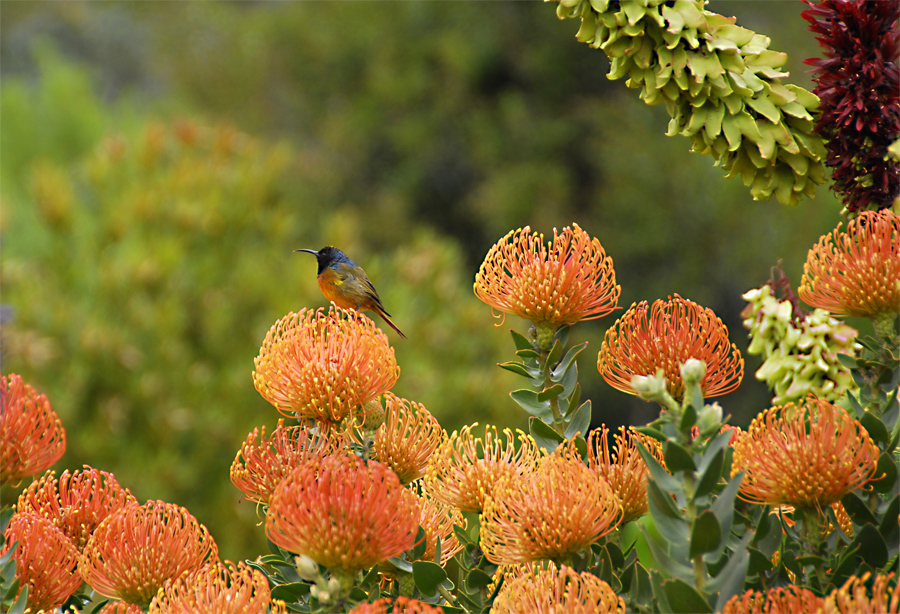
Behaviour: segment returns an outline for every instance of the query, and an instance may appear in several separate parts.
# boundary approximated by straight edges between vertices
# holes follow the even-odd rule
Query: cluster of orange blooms
[[[562,564],[614,529],[647,513],[646,466],[636,449],[639,442],[663,464],[661,444],[628,428],[614,434],[612,451],[605,425],[589,435],[587,461],[568,443],[547,455],[528,434],[472,425],[448,435],[423,405],[391,394],[400,371],[386,335],[363,315],[334,307],[288,314],[271,328],[256,359],[253,380],[258,391],[280,412],[301,424],[251,432],[233,460],[231,480],[250,500],[266,507],[265,531],[270,540],[288,551],[306,556],[333,573],[354,574],[414,548],[421,525],[427,542],[423,560],[433,560],[440,542],[442,564],[461,549],[453,525],[465,527],[463,512],[479,513],[481,549],[506,579],[494,603],[494,612],[548,611],[623,612],[626,605],[604,581]],[[105,611],[252,611],[281,610],[285,605],[272,600],[264,575],[243,563],[220,562],[214,540],[186,509],[156,500],[141,504],[109,474],[87,467],[79,473],[47,474],[24,490],[6,533],[7,548],[15,541],[19,577],[34,610],[59,606],[85,581],[96,591],[115,600]],[[749,502],[822,509],[873,478],[879,454],[864,427],[843,409],[812,396],[803,402],[768,409],[745,431],[735,430],[733,472],[746,472],[739,495]],[[475,293],[495,310],[524,317],[549,331],[616,310],[619,293],[611,261],[597,240],[575,225],[554,236],[550,246],[527,228],[508,234],[490,251],[476,278]],[[678,365],[693,357],[707,363],[701,387],[705,397],[724,394],[739,386],[744,362],[721,320],[709,309],[677,296],[633,305],[609,328],[598,356],[598,370],[612,386],[633,394],[632,377],[663,372],[668,392],[677,400],[685,393]],[[835,246],[823,242],[812,251],[800,293],[806,301],[853,314],[897,307],[897,215],[862,214],[853,224],[851,250],[835,230]],[[64,432],[45,399],[14,375],[4,379],[0,475],[7,484],[48,469],[64,452]],[[779,589],[768,594],[747,593],[732,600],[724,611],[813,611],[826,602],[802,589]],[[869,597],[856,577],[828,599],[830,611],[843,611],[866,598],[897,611],[897,585],[879,576]],[[859,247],[867,235],[888,244],[893,261],[874,263],[884,251]],[[857,290],[858,277],[872,272],[879,295],[873,298]],[[404,599],[402,612],[441,611],[426,604]],[[354,612],[387,612],[389,604],[359,605]]]

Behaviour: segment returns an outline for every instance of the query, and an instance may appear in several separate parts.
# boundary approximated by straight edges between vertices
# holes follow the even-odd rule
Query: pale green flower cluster
[[[781,70],[787,59],[786,54],[768,49],[771,39],[735,24],[735,19],[707,11],[702,0],[558,0],[557,15],[561,18],[580,18],[582,23],[575,38],[605,52],[612,61],[608,79],[627,78],[626,86],[641,89],[641,96],[649,105],[664,103],[671,117],[668,135],[680,134],[691,139],[693,152],[711,154],[729,177],[740,176],[755,199],[766,199],[774,195],[780,203],[795,205],[804,197],[813,197],[816,185],[825,182],[824,159],[827,153],[820,137],[813,133],[814,123],[811,113],[818,108],[819,98],[805,89],[780,81],[789,74]]]
[[[858,389],[848,368],[841,364],[837,355],[841,353],[854,356],[861,347],[855,340],[859,331],[830,316],[824,309],[816,309],[804,317],[794,318],[792,302],[778,299],[772,294],[772,288],[768,284],[749,291],[742,296],[749,304],[742,313],[744,327],[750,331],[749,353],[762,355],[765,361],[755,375],[758,380],[765,381],[774,393],[773,403],[782,404],[801,399],[810,393],[833,403],[849,391],[856,393]]]

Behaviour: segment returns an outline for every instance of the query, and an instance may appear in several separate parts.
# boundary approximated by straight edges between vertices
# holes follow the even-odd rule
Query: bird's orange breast
[[[323,295],[329,300],[333,302],[339,307],[345,309],[358,309],[360,305],[360,301],[355,297],[348,293],[343,282],[334,269],[330,267],[326,267],[317,277],[318,284]]]

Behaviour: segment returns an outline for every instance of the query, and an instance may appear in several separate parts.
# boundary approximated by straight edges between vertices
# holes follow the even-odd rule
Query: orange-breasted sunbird
[[[376,290],[363,269],[340,250],[331,246],[327,246],[317,251],[309,249],[298,249],[294,251],[311,253],[316,256],[318,265],[317,280],[321,291],[325,297],[342,309],[369,310],[377,314],[402,337],[407,338],[390,319],[390,314],[386,312]]]

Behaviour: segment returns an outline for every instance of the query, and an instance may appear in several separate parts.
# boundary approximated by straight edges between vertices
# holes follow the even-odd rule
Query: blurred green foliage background
[[[249,372],[267,328],[286,312],[325,304],[315,284],[315,261],[291,250],[336,244],[365,267],[408,341],[389,333],[402,371],[395,393],[425,404],[449,431],[472,421],[524,428],[527,418],[506,395],[519,382],[494,364],[511,358],[510,326],[524,333],[528,325],[512,317],[500,328],[470,288],[487,248],[506,232],[527,224],[546,234],[575,222],[600,240],[614,261],[624,306],[677,293],[716,310],[743,351],[748,343],[739,319],[742,292],[762,284],[779,257],[796,285],[808,247],[837,224],[839,205],[826,189],[795,209],[751,200],[739,180],[725,180],[707,157],[690,154],[687,139],[664,137],[668,120],[662,108],[647,107],[622,83],[606,80],[606,56],[574,40],[577,23],[557,21],[554,5],[537,2],[65,3],[35,1],[0,3],[0,212],[2,301],[8,313],[1,337],[3,372],[17,372],[49,397],[68,431],[68,450],[58,468],[90,465],[111,472],[141,500],[159,498],[185,505],[214,533],[224,558],[252,558],[266,550],[256,511],[229,482],[228,469],[242,440],[256,425],[275,425],[279,414],[254,391]],[[803,3],[790,1],[714,2],[708,7],[773,38],[772,49],[788,51],[792,83],[811,86],[801,60],[818,52],[799,15]],[[596,371],[596,354],[611,317],[577,326],[571,340],[590,340],[579,378],[595,407],[594,425],[646,423],[657,408],[609,388]],[[769,405],[770,394],[753,376],[759,359],[749,356],[742,388],[718,400],[740,425]]]

